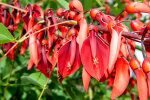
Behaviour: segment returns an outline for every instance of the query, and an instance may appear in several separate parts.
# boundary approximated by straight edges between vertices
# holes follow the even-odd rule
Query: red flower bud
[[[142,12],[146,13],[150,13],[150,9],[146,4],[138,2],[133,2],[129,4],[125,7],[125,10],[129,13],[138,13]]]
[[[90,11],[90,15],[93,20],[96,20],[96,15],[99,11],[99,9],[97,8],[95,8]]]
[[[144,60],[142,64],[142,68],[145,73],[146,73],[150,72],[150,60],[148,58]]]
[[[133,72],[134,70],[139,68],[140,67],[140,63],[136,58],[132,58],[130,61],[130,67],[132,68]]]

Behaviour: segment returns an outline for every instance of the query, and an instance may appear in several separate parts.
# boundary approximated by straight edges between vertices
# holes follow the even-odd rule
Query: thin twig
[[[33,35],[38,33],[51,27],[52,27],[66,23],[68,23],[73,22],[73,23],[77,21],[71,20],[67,21],[65,21],[60,23],[54,24],[50,26],[43,28],[31,34]],[[30,37],[30,35],[29,35],[22,40],[24,40]]]
[[[133,32],[127,32],[123,31],[122,34],[122,36],[127,37],[129,39],[136,40],[137,42],[141,42],[140,39],[141,41],[142,35],[138,35],[137,33],[133,34]],[[109,32],[107,27],[98,25],[94,25],[97,27],[98,31],[102,31],[102,32],[110,34],[110,32]],[[144,43],[146,44],[150,44],[150,37],[144,37]],[[139,40],[139,41],[138,41],[138,40]]]
[[[84,14],[85,14],[91,11],[89,10],[85,11]]]
[[[8,54],[8,53],[18,45],[18,43],[15,43],[4,55],[0,60],[0,63]]]
[[[90,24],[90,25],[94,23],[95,21],[94,19]]]
[[[131,22],[133,20],[124,20],[122,21],[118,21],[117,25],[118,24],[124,22]]]
[[[120,12],[120,14],[114,19],[117,20],[125,10],[124,8],[124,10]]]
[[[26,12],[27,11],[21,8],[16,7],[5,3],[0,2],[0,4],[5,6],[13,8],[18,10],[22,12]]]
[[[49,77],[46,82],[40,95],[38,99],[39,100],[40,100],[45,90],[48,83],[50,79]]]
[[[127,38],[125,38],[127,49],[129,53],[129,54],[131,57],[132,59],[133,57],[133,56],[129,48],[129,44],[128,43]]]
[[[110,45],[99,33],[98,35],[109,47]]]
[[[144,29],[143,35],[142,33],[141,44],[143,57],[145,60],[146,56],[144,52],[144,47],[145,49],[144,42],[144,38],[148,30],[147,27]]]
[[[72,27],[70,27],[67,31],[65,35],[65,40],[67,37],[68,33]]]

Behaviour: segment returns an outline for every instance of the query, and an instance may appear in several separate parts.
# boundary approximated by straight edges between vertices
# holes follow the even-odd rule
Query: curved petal
[[[46,67],[44,63],[43,59],[41,59],[37,67],[38,70],[43,73],[46,77],[50,78],[51,76],[52,67],[51,63],[48,62],[48,66]]]
[[[140,13],[138,12],[150,13],[150,9],[146,4],[138,2],[131,2],[133,3],[129,3],[125,8],[125,10],[129,13]]]
[[[32,60],[37,67],[39,61],[38,58],[38,53],[37,40],[35,35],[33,34],[34,35],[30,35],[29,41],[29,45],[30,55]]]
[[[148,91],[149,95],[148,93],[149,97],[150,97],[150,72],[147,73],[148,81]]]
[[[85,19],[81,19],[80,22],[79,26],[80,26],[79,34],[77,38],[79,38],[79,41],[76,42],[79,42],[79,50],[81,53],[81,48],[84,40],[86,39],[87,35],[87,23]]]
[[[21,45],[20,55],[23,55],[25,52],[28,46],[28,41],[26,40],[28,39],[24,40],[22,46]]]
[[[141,69],[138,69],[134,70],[137,80],[137,86],[139,98],[141,100],[148,100],[148,90],[147,81],[146,77],[144,73]]]
[[[109,74],[113,71],[115,62],[116,62],[118,54],[119,54],[120,44],[121,46],[121,36],[123,29],[121,27],[115,26],[111,28],[111,36],[112,34],[111,38],[110,49],[109,61],[108,72]]]
[[[116,64],[116,73],[114,81],[114,83],[112,91],[111,98],[114,99],[121,95],[123,93],[127,87],[129,82],[130,76],[129,65],[128,61],[124,58],[118,58]]]
[[[34,63],[31,58],[30,58],[27,68],[27,70],[29,70],[34,67]]]
[[[72,2],[72,6],[76,9],[81,12],[83,12],[83,8],[82,3],[78,0],[73,0]]]
[[[84,67],[89,74],[93,77],[99,81],[106,71],[108,66],[109,52],[109,47],[104,43],[103,43],[101,39],[96,36],[95,38],[96,40],[96,48],[95,48],[96,50],[95,59],[92,55],[91,47],[92,47],[90,43],[90,37],[87,38],[83,43],[81,50],[81,59]]]
[[[60,48],[58,55],[58,63],[59,73],[64,77],[65,77],[77,71],[81,64],[81,62],[79,54],[79,46],[76,42],[75,44],[73,42],[73,45],[76,45],[75,47],[77,48],[73,48],[74,46],[71,46],[71,45],[73,41],[70,41],[68,42]],[[72,55],[73,54],[75,55]]]
[[[83,66],[82,77],[83,85],[86,92],[87,92],[88,88],[91,78],[90,74],[86,71],[84,67]]]

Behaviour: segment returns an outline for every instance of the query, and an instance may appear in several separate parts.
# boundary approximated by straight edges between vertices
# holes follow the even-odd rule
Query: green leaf
[[[92,8],[92,4],[93,0],[88,0],[88,2],[87,4],[87,0],[84,0],[83,6],[85,11],[91,9]]]
[[[37,72],[33,73],[28,76],[22,76],[21,80],[22,78],[22,82],[29,83],[41,86],[43,87],[47,80],[47,76],[46,78],[41,72]]]
[[[0,44],[7,43],[11,42],[16,41],[15,39],[8,30],[1,22],[0,24]]]
[[[64,8],[69,9],[69,3],[67,1],[63,0],[57,0],[57,1],[61,7],[62,6]]]

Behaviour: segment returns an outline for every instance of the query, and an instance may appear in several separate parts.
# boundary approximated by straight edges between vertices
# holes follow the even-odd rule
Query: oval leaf
[[[15,39],[5,26],[1,23],[0,24],[0,44],[8,43],[10,42],[17,41]]]

